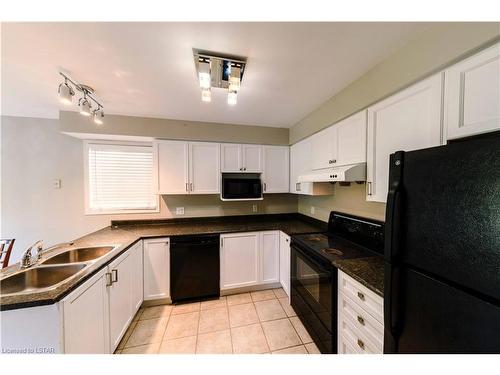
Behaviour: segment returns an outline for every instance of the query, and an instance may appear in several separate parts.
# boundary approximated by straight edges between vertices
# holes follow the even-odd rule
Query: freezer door
[[[393,300],[391,304],[393,314],[389,318],[391,322],[386,321],[384,353],[500,353],[500,307],[479,298],[459,289],[408,268],[402,268],[398,271],[393,268],[385,271],[393,276],[392,289],[390,285],[386,285],[387,292],[393,295],[399,294],[400,298]]]
[[[390,156],[390,188],[386,210],[385,260],[393,264],[406,264],[427,274],[434,275],[484,296],[500,301],[500,133],[462,141],[443,146],[409,152],[399,152]]]

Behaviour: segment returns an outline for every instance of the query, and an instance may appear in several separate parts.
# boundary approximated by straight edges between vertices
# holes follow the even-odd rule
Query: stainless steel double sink
[[[116,248],[118,246],[98,246],[96,247],[85,247],[70,249],[62,252],[43,260],[40,264],[27,269],[21,270],[0,280],[0,294],[5,295],[34,292],[53,289],[65,281],[75,276]]]

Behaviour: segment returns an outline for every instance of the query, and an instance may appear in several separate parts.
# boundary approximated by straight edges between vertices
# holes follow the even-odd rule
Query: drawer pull
[[[363,341],[359,339],[357,341],[358,346],[363,350],[365,350],[365,345]]]
[[[361,292],[357,292],[358,297],[363,301],[365,300],[365,295]]]
[[[108,272],[109,273],[105,273],[106,281],[106,287],[107,287],[111,286],[113,282],[112,279],[112,274]]]
[[[362,325],[364,326],[365,325],[365,321],[364,321],[363,317],[362,317],[358,315],[357,318],[358,322]]]

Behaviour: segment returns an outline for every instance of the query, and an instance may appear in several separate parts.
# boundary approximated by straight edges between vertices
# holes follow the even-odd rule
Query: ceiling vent
[[[195,65],[200,87],[202,91],[202,101],[211,102],[211,88],[218,88],[228,90],[228,104],[233,105],[237,103],[237,95],[240,89],[242,79],[246,64],[247,58],[239,56],[218,53],[197,49],[193,49],[193,53]]]

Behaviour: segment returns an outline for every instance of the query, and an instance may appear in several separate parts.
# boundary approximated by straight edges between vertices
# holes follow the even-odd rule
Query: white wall
[[[16,238],[16,243],[11,260],[16,263],[25,248],[38,239],[43,239],[46,246],[74,239],[109,225],[111,219],[168,218],[175,216],[175,208],[181,206],[185,207],[185,216],[207,216],[251,214],[252,202],[221,202],[218,196],[164,196],[161,200],[160,212],[152,214],[116,215],[84,215],[83,146],[82,141],[60,133],[58,120],[14,117],[3,116],[1,124],[1,216],[0,238]],[[297,197],[290,194],[267,195],[259,205],[259,213],[297,212]],[[62,189],[53,189],[53,179],[62,179]]]

